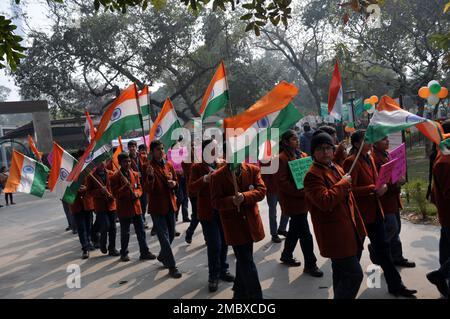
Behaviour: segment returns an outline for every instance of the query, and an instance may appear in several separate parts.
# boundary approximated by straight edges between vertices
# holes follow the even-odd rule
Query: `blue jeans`
[[[306,268],[312,267],[316,265],[317,260],[313,251],[313,240],[312,235],[310,231],[307,216],[307,214],[298,214],[290,217],[289,230],[285,242],[284,249],[282,253],[282,259],[289,259],[293,258],[293,253],[297,244],[297,241],[299,241],[304,258]]]
[[[201,221],[202,227],[205,233],[207,240],[207,253],[208,259],[209,277],[209,281],[211,282],[217,279],[219,279],[220,275],[224,274],[228,272],[229,266],[227,262],[227,257],[228,247],[225,242],[223,230],[218,211],[213,211],[213,217],[211,221]]]
[[[253,259],[253,242],[232,247],[236,258],[236,274],[233,289],[234,292],[233,299],[262,299],[262,291],[256,266]]]
[[[363,279],[363,272],[359,260],[358,256],[353,256],[340,259],[331,259],[332,264],[333,288],[334,295],[334,299],[355,299],[359,290],[361,283]]]
[[[116,244],[116,213],[112,212],[97,212],[97,219],[99,223],[100,237],[100,248],[105,250],[107,246],[107,239],[109,236],[109,241],[108,250],[111,251],[115,250]]]
[[[280,224],[278,228],[277,225],[277,210],[278,196],[275,194],[269,194],[269,192],[266,196],[267,203],[269,208],[269,214],[270,232],[271,236],[273,236],[277,235],[277,233],[278,229],[284,231],[286,231],[288,222],[289,222],[289,217],[285,215],[281,215],[280,220]]]
[[[402,244],[399,236],[401,229],[401,223],[400,216],[399,212],[395,213],[391,213],[385,214],[385,227],[386,241],[390,244],[391,254],[392,258],[394,262],[399,262],[404,260],[402,249]]]
[[[119,218],[120,224],[121,244],[121,248],[120,253],[122,257],[128,255],[128,247],[130,236],[130,226],[132,222],[134,227],[137,238],[141,255],[145,255],[149,253],[149,249],[146,240],[146,236],[144,228],[143,221],[141,215],[136,215],[132,217]]]
[[[159,258],[161,258],[163,265],[169,268],[176,267],[176,263],[172,252],[171,245],[175,236],[175,215],[173,211],[169,211],[166,215],[161,215],[151,214],[153,222],[161,248],[161,250],[159,254]]]
[[[91,227],[92,217],[92,212],[86,212],[82,211],[74,214],[73,215],[77,229],[80,242],[82,247],[82,251],[88,251],[91,245],[90,240]]]
[[[439,244],[439,261],[441,266],[439,270],[439,272],[449,280],[450,280],[450,228],[448,227],[441,227],[441,234]]]

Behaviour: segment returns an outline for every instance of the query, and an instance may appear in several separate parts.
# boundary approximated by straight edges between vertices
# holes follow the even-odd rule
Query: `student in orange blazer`
[[[177,209],[176,196],[176,191],[178,184],[175,170],[172,165],[164,159],[164,145],[159,140],[151,141],[150,147],[151,159],[146,167],[145,184],[146,193],[148,193],[149,203],[148,209],[151,215],[161,248],[158,259],[167,268],[169,268],[169,277],[178,278],[182,276],[178,269],[172,252],[171,245],[175,236],[175,214]]]
[[[79,238],[82,247],[82,259],[86,259],[89,258],[89,251],[96,249],[91,242],[91,236],[93,203],[92,198],[88,195],[86,185],[86,180],[84,180],[78,189],[76,197],[74,202],[69,207],[74,219],[76,225]]]
[[[333,290],[335,299],[355,299],[363,278],[363,272],[359,262],[363,247],[363,243],[366,232],[362,219],[355,204],[355,200],[351,191],[351,175],[345,175],[341,167],[333,163],[333,156],[335,145],[331,136],[325,132],[319,130],[314,133],[311,143],[311,150],[314,161],[304,180],[304,187],[307,205],[311,214],[311,218],[318,245],[322,256],[331,259],[333,275]]]
[[[288,130],[281,136],[281,147],[282,151],[279,156],[279,170],[277,174],[278,182],[280,206],[282,210],[282,214],[289,216],[290,218],[289,230],[285,242],[284,249],[280,258],[281,262],[289,266],[300,266],[301,262],[296,260],[292,255],[299,240],[304,257],[305,263],[304,272],[315,277],[323,277],[323,272],[319,270],[316,264],[317,259],[313,251],[313,238],[310,231],[307,217],[308,211],[305,201],[305,194],[303,189],[297,189],[296,185],[289,167],[289,161],[307,157],[307,154],[300,151],[299,146],[299,140],[297,134],[292,130]]]
[[[444,297],[448,298],[450,293],[448,284],[450,277],[450,181],[450,155],[445,155],[442,150],[438,150],[438,154],[435,160],[432,171],[433,177],[432,191],[431,196],[432,202],[437,206],[439,221],[441,225],[441,234],[439,244],[439,256],[440,268],[427,274],[428,280],[437,287],[439,291]],[[445,133],[450,133],[450,120],[447,120],[442,123],[442,127]],[[446,151],[450,152],[449,147]]]
[[[142,194],[142,188],[138,173],[132,170],[130,156],[126,153],[122,153],[117,157],[121,168],[111,177],[111,189],[116,201],[117,209],[117,213],[120,222],[121,240],[121,248],[120,253],[122,262],[126,262],[130,260],[128,254],[128,246],[130,235],[130,224],[133,223],[136,235],[138,240],[141,260],[149,260],[157,258],[149,250],[146,240],[146,236],[142,218],[142,213],[139,199]]]
[[[218,146],[215,140],[210,139],[202,141],[203,162],[193,164],[188,185],[189,193],[196,194],[197,200],[197,208],[198,216],[206,237],[209,276],[208,281],[208,287],[210,292],[215,292],[218,288],[219,279],[229,282],[233,282],[234,278],[229,271],[229,265],[227,261],[228,246],[225,241],[223,228],[220,219],[219,212],[211,206],[211,201],[210,182],[212,173],[217,169],[216,160],[217,160],[216,147],[211,148],[211,152],[208,154],[205,153],[205,148],[212,145]]]
[[[262,299],[262,292],[255,263],[253,260],[253,243],[262,240],[265,236],[264,229],[257,203],[262,200],[266,194],[266,188],[262,179],[259,168],[250,164],[243,163],[237,165],[236,169],[232,171],[230,164],[221,167],[211,175],[210,186],[212,207],[218,210],[223,229],[226,244],[231,245],[233,249],[236,259],[236,275],[233,288],[234,294],[233,299]],[[232,173],[235,177],[237,189],[235,190]]]
[[[395,265],[401,267],[414,268],[416,264],[403,257],[402,244],[399,236],[401,229],[400,209],[402,209],[402,205],[400,197],[401,187],[406,181],[405,177],[401,177],[399,181],[396,184],[388,183],[386,193],[379,198],[385,215],[385,223],[386,239],[390,246],[391,255]],[[390,161],[388,150],[389,148],[389,140],[387,136],[373,145],[373,155],[378,172],[383,165]]]
[[[387,190],[387,185],[385,184],[378,189],[375,188],[378,177],[377,169],[373,158],[369,153],[372,149],[372,145],[364,142],[365,130],[357,130],[352,134],[351,139],[352,148],[351,154],[344,162],[344,171],[348,172],[356,158],[356,154],[361,146],[363,148],[351,174],[352,180],[352,190],[356,199],[356,203],[364,221],[368,236],[370,240],[369,251],[372,262],[380,265],[383,270],[387,284],[389,293],[398,296],[411,297],[418,291],[408,289],[403,285],[401,277],[394,264],[390,252],[390,247],[386,239],[384,224],[384,216],[382,207],[379,198],[385,194]]]
[[[279,201],[278,194],[278,185],[276,177],[276,173],[264,174],[261,172],[262,177],[267,189],[266,199],[269,209],[269,217],[270,233],[272,237],[272,242],[277,243],[281,243],[280,235],[287,236],[287,227],[289,220],[289,216],[282,214],[281,213],[279,226],[277,223],[277,205]],[[266,163],[264,162],[260,162],[260,167],[265,167],[260,170],[268,169],[272,164],[272,160]],[[279,160],[276,157],[275,160]]]
[[[88,176],[87,181],[87,192],[92,195],[94,204],[94,211],[96,214],[96,219],[99,223],[100,239],[100,249],[103,254],[109,254],[109,256],[118,256],[120,255],[116,248],[116,203],[111,191],[111,178],[114,173],[106,169],[106,161],[103,161],[96,167],[95,172]],[[107,242],[109,236],[109,244],[107,249]]]

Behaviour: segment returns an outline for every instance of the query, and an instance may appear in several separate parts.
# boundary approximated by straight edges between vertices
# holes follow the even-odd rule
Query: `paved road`
[[[104,256],[98,250],[91,253],[91,259],[80,260],[81,253],[78,236],[64,231],[67,224],[60,201],[52,194],[46,193],[43,199],[23,194],[14,195],[18,205],[0,208],[0,298],[232,298],[231,283],[221,283],[217,292],[210,294],[207,289],[207,266],[206,247],[203,242],[200,226],[196,231],[191,245],[186,244],[183,236],[188,224],[179,222],[176,229],[183,234],[174,240],[173,247],[174,254],[183,277],[177,280],[168,277],[167,272],[157,261],[139,261],[137,241],[133,233],[130,242],[130,262],[122,263],[115,257]],[[268,210],[265,200],[260,207],[266,231],[266,238],[255,245],[255,258],[265,298],[332,298],[331,262],[319,256],[317,246],[315,248],[319,266],[325,273],[324,277],[319,279],[302,274],[303,267],[289,268],[278,262],[283,244],[272,244],[268,232]],[[438,267],[438,244],[439,228],[434,226],[414,225],[404,220],[402,234],[405,256],[419,264],[416,269],[401,269],[403,280],[407,286],[419,290],[418,298],[439,298],[439,292],[424,278],[427,272]],[[368,288],[366,282],[367,272],[359,293],[359,298],[393,298],[387,292],[383,276],[381,282],[381,288]],[[81,269],[81,288],[68,289],[66,282],[68,274],[67,267],[71,264],[78,264]],[[159,245],[156,237],[151,237],[148,230],[146,238],[153,253],[158,253]],[[361,262],[364,270],[371,264],[365,249]],[[235,265],[233,253],[230,248],[229,253],[230,268],[234,274]],[[304,260],[298,245],[295,252],[296,259]]]

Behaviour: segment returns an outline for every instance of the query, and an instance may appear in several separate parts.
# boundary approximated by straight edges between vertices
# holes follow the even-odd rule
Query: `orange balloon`
[[[430,91],[428,87],[421,87],[418,92],[419,97],[423,98],[424,99],[428,98],[430,95]]]
[[[355,128],[347,126],[346,126],[344,130],[346,131],[344,132],[351,133],[355,131]]]
[[[378,101],[378,97],[374,95],[370,97],[370,101],[372,105],[377,103]]]
[[[367,104],[372,104],[370,100],[370,98],[368,98],[364,100],[364,105]]]
[[[441,87],[441,89],[439,93],[436,95],[441,99],[443,99],[447,97],[448,95],[448,89],[444,87]]]

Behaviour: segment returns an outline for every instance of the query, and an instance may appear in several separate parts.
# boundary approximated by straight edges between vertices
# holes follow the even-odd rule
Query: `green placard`
[[[297,189],[303,189],[304,187],[303,183],[304,181],[305,176],[313,162],[311,156],[291,161],[288,162],[289,166],[290,169],[296,185]]]

